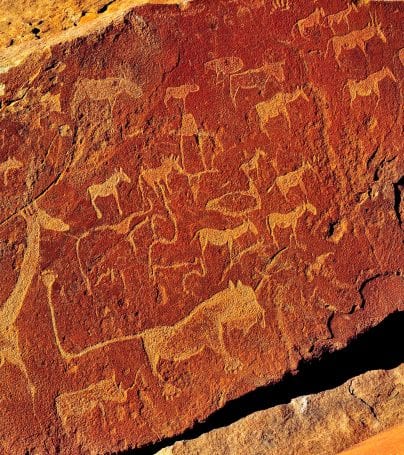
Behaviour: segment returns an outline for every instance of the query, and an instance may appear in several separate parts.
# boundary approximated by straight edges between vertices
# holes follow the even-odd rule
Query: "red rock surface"
[[[403,9],[402,4],[377,3],[355,9],[340,1],[297,2],[248,0],[220,1],[196,0],[187,9],[148,5],[91,34],[42,48],[17,65],[19,48],[0,57],[0,394],[1,398],[0,437],[3,453],[101,453],[144,444],[179,433],[232,399],[258,386],[280,380],[286,371],[298,369],[298,362],[347,345],[350,339],[403,307],[402,191],[403,159],[402,143]]]

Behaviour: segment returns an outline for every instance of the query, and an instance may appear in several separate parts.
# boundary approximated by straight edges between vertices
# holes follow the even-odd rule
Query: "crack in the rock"
[[[402,343],[402,329],[404,322],[404,312],[397,311],[389,316],[378,325],[350,342],[346,348],[333,352],[324,352],[320,358],[309,361],[301,361],[296,374],[288,373],[279,382],[259,388],[227,403],[224,407],[207,417],[205,421],[198,423],[193,427],[174,437],[164,439],[159,442],[136,449],[130,449],[119,454],[121,455],[153,455],[159,450],[181,440],[193,439],[212,430],[227,426],[255,412],[271,408],[277,405],[289,403],[293,398],[319,393],[339,386],[351,379],[370,370],[395,368],[404,361],[404,352],[401,347]],[[376,420],[377,414],[374,408],[359,396],[353,395],[365,404]],[[349,393],[355,394],[350,384]],[[376,278],[372,277],[365,282]]]
[[[353,380],[351,380],[348,387],[348,390],[351,395],[358,400],[368,408],[373,417],[377,420],[378,420],[378,418],[374,407],[372,406],[361,397],[358,395],[356,393],[353,387],[352,388]]]

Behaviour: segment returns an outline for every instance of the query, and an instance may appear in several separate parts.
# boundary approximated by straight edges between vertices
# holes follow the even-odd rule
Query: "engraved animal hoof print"
[[[403,2],[327,0],[163,0],[139,2],[84,0],[80,8],[69,0],[62,10],[35,0],[36,20],[29,9],[21,14],[0,9],[0,73],[0,454],[104,454],[146,446],[184,432],[230,401],[262,385],[279,382],[287,372],[298,370],[302,362],[346,346],[349,341],[404,307],[403,195],[404,155],[402,146],[404,51]]]

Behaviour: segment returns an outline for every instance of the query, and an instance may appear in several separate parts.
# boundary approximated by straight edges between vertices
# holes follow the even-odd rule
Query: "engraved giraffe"
[[[119,170],[115,170],[114,174],[105,181],[103,183],[90,185],[87,190],[90,197],[91,203],[96,213],[98,219],[102,219],[102,214],[96,204],[96,199],[99,197],[104,197],[113,196],[116,202],[119,213],[122,216],[123,213],[120,205],[118,192],[117,187],[120,182],[126,182],[130,184],[131,180],[127,174],[120,168]]]
[[[15,158],[13,157],[7,157],[9,158],[1,163],[0,164],[0,173],[3,173],[3,180],[4,186],[8,186],[8,176],[9,172],[17,170],[23,167],[23,163]]]
[[[334,26],[341,24],[343,20],[344,21],[348,27],[349,30],[349,22],[348,17],[353,11],[358,12],[358,9],[354,3],[348,3],[347,8],[344,9],[336,13],[332,14],[326,16],[326,21],[328,26],[329,26],[333,33],[335,33]]]
[[[381,28],[381,24],[377,21],[376,17],[371,17],[371,21],[367,26],[360,30],[354,30],[347,34],[334,36],[328,41],[325,55],[328,54],[330,44],[332,45],[334,52],[334,57],[339,66],[341,63],[339,59],[342,50],[351,50],[357,47],[361,50],[365,57],[367,57],[366,48],[366,42],[375,37],[379,37],[383,43],[388,42]]]
[[[317,213],[316,207],[314,207],[311,203],[305,202],[298,206],[290,212],[284,213],[280,213],[276,212],[269,214],[266,218],[267,227],[270,234],[276,246],[279,247],[279,245],[275,237],[275,229],[276,227],[284,229],[292,228],[292,232],[291,236],[293,236],[295,240],[296,244],[298,244],[296,233],[297,226],[299,219],[303,216],[306,211],[316,215]]]
[[[357,96],[365,97],[369,96],[373,93],[377,96],[377,100],[376,107],[381,99],[380,98],[379,84],[382,80],[389,77],[392,81],[397,82],[397,80],[391,70],[387,67],[383,67],[382,69],[371,74],[366,78],[362,80],[356,80],[348,79],[346,83],[346,87],[348,88],[351,100],[350,101],[351,108],[353,102]]]
[[[259,118],[260,128],[262,132],[266,133],[266,124],[268,123],[269,119],[278,117],[280,115],[284,116],[288,124],[289,129],[291,128],[291,124],[289,114],[286,105],[296,100],[300,97],[307,101],[309,101],[307,96],[301,87],[299,87],[290,93],[280,92],[277,93],[269,100],[258,103],[255,107]]]
[[[309,162],[305,161],[299,168],[286,174],[276,177],[274,182],[269,189],[268,187],[267,193],[271,192],[274,186],[277,186],[283,197],[288,200],[287,196],[290,189],[299,186],[303,193],[307,196],[307,192],[305,186],[303,182],[303,176],[307,171],[312,170],[313,172],[313,167]]]
[[[255,235],[258,235],[258,231],[255,225],[249,220],[243,221],[243,223],[236,227],[222,230],[211,228],[202,228],[196,232],[192,240],[198,239],[201,248],[202,262],[204,270],[206,272],[206,263],[204,254],[208,244],[219,247],[227,245],[229,253],[229,262],[231,266],[233,259],[232,250],[234,241],[245,234],[250,231]]]
[[[283,61],[272,63],[265,63],[260,67],[247,70],[243,72],[230,75],[230,95],[234,105],[236,105],[236,96],[240,89],[257,89],[262,92],[264,91],[269,80],[272,76],[278,83],[285,81],[285,76],[283,67],[285,63],[284,59]]]
[[[167,385],[158,369],[160,360],[170,360],[176,362],[186,361],[207,348],[211,349],[223,360],[225,372],[232,373],[242,367],[242,363],[228,352],[224,339],[224,328],[233,327],[242,330],[244,336],[248,335],[253,326],[259,323],[263,329],[266,325],[265,310],[258,302],[254,290],[249,286],[237,281],[236,286],[230,281],[227,288],[215,294],[201,303],[182,319],[173,325],[151,328],[135,334],[123,336],[100,342],[76,352],[66,351],[63,347],[57,325],[52,299],[53,287],[58,275],[51,270],[45,270],[42,275],[42,279],[47,291],[47,299],[50,310],[55,342],[61,356],[66,361],[79,358],[113,344],[136,340],[141,340],[153,374],[165,386]],[[165,390],[169,394],[173,392],[177,393],[178,389],[169,385]]]
[[[173,87],[167,87],[164,99],[164,103],[167,108],[168,103],[171,99],[182,100],[183,108],[185,112],[185,107],[186,99],[190,93],[198,92],[200,88],[197,84],[193,83],[194,84],[184,84],[179,86]]]
[[[321,25],[321,21],[325,16],[325,10],[321,7],[316,7],[315,10],[306,17],[298,20],[294,26],[292,30],[293,35],[296,27],[301,37],[305,39],[306,31],[311,28]]]
[[[35,392],[35,387],[29,377],[24,361],[23,361],[19,344],[19,336],[16,323],[35,274],[40,260],[40,246],[41,228],[61,232],[69,231],[69,226],[58,218],[52,217],[43,210],[38,208],[35,202],[32,205],[22,210],[19,214],[25,219],[27,233],[26,242],[26,246],[17,281],[12,291],[0,310],[0,369],[7,362],[16,366],[23,374],[27,381],[28,388],[33,399]]]
[[[214,59],[205,63],[205,71],[211,71],[215,72],[216,76],[216,83],[217,85],[221,83],[224,84],[226,76],[230,76],[230,75],[239,71],[243,68],[244,64],[242,59],[238,57],[232,56],[228,56]]]

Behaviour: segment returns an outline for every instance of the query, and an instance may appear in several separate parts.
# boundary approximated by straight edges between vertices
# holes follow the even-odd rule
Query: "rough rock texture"
[[[318,356],[325,350],[341,349],[354,337],[403,307],[404,283],[402,274],[403,164],[402,142],[403,4],[376,3],[356,8],[341,0],[325,1],[195,0],[186,9],[175,6],[146,6],[134,10],[109,25],[80,37],[71,34],[38,47],[8,47],[0,57],[0,442],[4,453],[101,453],[149,443],[181,432],[231,399],[264,384],[280,380],[286,371],[297,369],[300,360]]]
[[[375,436],[374,436],[350,449],[341,453],[341,455],[378,455],[383,454],[400,455],[404,455],[404,424],[393,428]]]
[[[147,4],[173,4],[184,3],[188,1],[172,0],[66,0],[62,2],[50,0],[0,0],[0,48],[14,46],[26,41],[47,39],[51,36],[74,27],[79,27],[95,20],[107,17],[109,21],[113,15],[119,14],[133,6]]]
[[[294,399],[288,404],[279,406],[252,414],[227,427],[212,431],[190,441],[177,442],[171,447],[161,450],[158,455],[311,455],[332,455],[394,425],[404,424],[404,364],[394,370],[382,370],[372,371],[356,377],[336,388],[319,394],[305,396]],[[392,440],[404,442],[403,425]],[[403,452],[392,452],[380,450],[374,454],[398,454]],[[372,452],[360,452],[352,451],[352,455],[361,453],[367,455]]]

